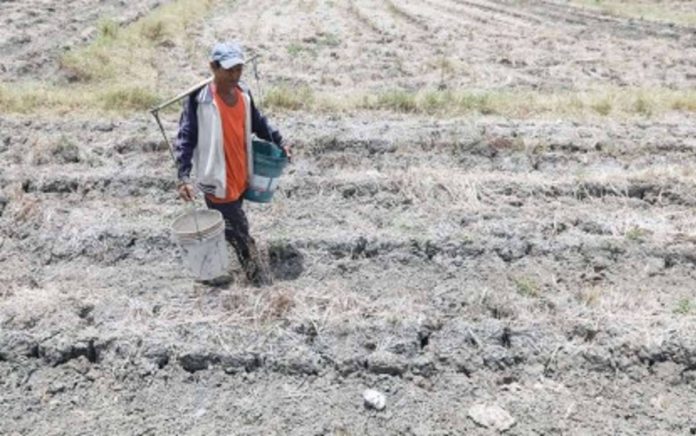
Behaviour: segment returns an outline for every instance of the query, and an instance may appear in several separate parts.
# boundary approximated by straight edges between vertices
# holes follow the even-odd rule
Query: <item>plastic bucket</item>
[[[252,144],[253,152],[253,173],[250,179],[248,189],[245,191],[244,198],[250,201],[264,203],[270,202],[275,191],[278,185],[279,179],[288,161],[284,152],[281,148],[274,144],[266,141],[254,140]]]
[[[222,214],[216,210],[194,210],[177,217],[172,225],[174,235],[182,250],[184,262],[193,275],[199,280],[210,280],[221,276],[227,273],[229,263],[227,246],[224,234],[225,225]]]

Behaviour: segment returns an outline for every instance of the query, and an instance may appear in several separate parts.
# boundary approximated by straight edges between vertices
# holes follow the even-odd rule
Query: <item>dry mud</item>
[[[0,230],[0,434],[287,434],[310,435],[413,434],[493,434],[468,418],[467,409],[478,403],[498,403],[517,421],[505,434],[696,434],[696,328],[693,287],[696,263],[695,180],[696,124],[690,115],[675,113],[656,119],[567,121],[473,116],[448,120],[375,112],[338,115],[287,113],[271,117],[294,142],[298,154],[272,205],[248,205],[252,231],[263,247],[276,284],[260,289],[248,286],[237,272],[231,285],[215,288],[194,283],[183,266],[168,226],[185,209],[174,196],[174,171],[155,125],[145,114],[110,120],[0,116]],[[557,2],[526,1],[440,0],[373,3],[357,1],[260,2],[239,2],[219,10],[195,34],[201,46],[233,31],[258,50],[266,50],[266,80],[347,92],[356,88],[418,87],[441,79],[425,66],[438,50],[461,57],[472,73],[449,78],[448,86],[524,86],[557,88],[629,83],[681,87],[694,86],[694,29],[605,16]],[[42,7],[32,15],[15,2],[0,2],[3,15],[35,17],[55,31],[65,23]],[[383,412],[364,408],[361,395],[366,387],[380,390],[388,401]],[[85,26],[122,3],[92,2]],[[30,52],[6,42],[16,61]],[[295,39],[316,51],[286,49]],[[17,78],[12,66],[2,74]],[[166,130],[176,132],[172,116]]]

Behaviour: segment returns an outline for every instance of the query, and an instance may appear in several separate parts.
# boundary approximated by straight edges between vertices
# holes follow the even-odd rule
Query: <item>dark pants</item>
[[[225,238],[234,248],[241,264],[245,272],[250,279],[257,275],[258,271],[258,255],[255,242],[249,233],[249,227],[247,219],[242,207],[243,203],[243,199],[241,198],[235,201],[226,203],[216,203],[210,202],[206,197],[206,203],[208,208],[217,210],[221,212],[223,216],[225,224]]]

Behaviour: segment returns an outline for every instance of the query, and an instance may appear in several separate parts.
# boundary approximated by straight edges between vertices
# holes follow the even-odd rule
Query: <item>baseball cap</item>
[[[213,47],[211,55],[211,61],[218,61],[223,69],[229,69],[237,65],[246,63],[245,62],[244,54],[240,45],[234,42],[219,42]]]

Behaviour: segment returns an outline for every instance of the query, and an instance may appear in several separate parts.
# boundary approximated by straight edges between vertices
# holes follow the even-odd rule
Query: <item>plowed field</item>
[[[495,434],[472,420],[467,412],[475,403],[499,404],[516,422],[505,434],[695,434],[696,389],[696,102],[696,27],[677,17],[695,13],[692,1],[641,2],[668,12],[658,18],[611,13],[577,2],[541,0],[269,1],[211,2],[203,17],[187,25],[184,45],[175,39],[159,45],[153,59],[158,95],[169,96],[206,77],[206,54],[216,39],[235,39],[260,56],[258,81],[250,65],[245,74],[263,110],[295,147],[295,159],[270,205],[246,204],[251,229],[274,276],[274,284],[260,289],[249,285],[235,264],[233,283],[216,288],[195,282],[185,268],[169,226],[186,208],[175,195],[175,174],[166,145],[148,111],[113,112],[76,108],[58,113],[0,110],[0,434],[201,434],[394,435]],[[173,2],[46,1],[0,1],[0,77],[6,89],[48,84],[68,91],[80,81],[62,60],[65,53],[93,45],[108,16],[119,29],[134,25]],[[365,408],[361,394],[367,387],[382,391],[388,404],[382,412]],[[449,99],[450,93],[485,97],[474,105]],[[163,113],[166,130],[176,136],[176,111]]]

